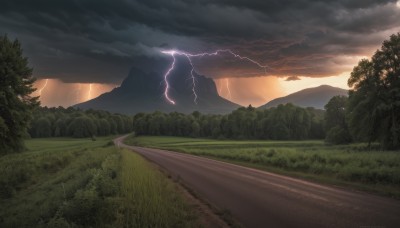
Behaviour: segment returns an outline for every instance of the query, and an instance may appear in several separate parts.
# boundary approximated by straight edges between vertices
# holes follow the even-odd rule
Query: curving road
[[[400,201],[356,191],[345,190],[340,188],[330,187],[280,175],[195,156],[163,150],[138,147],[125,145],[122,141],[123,137],[114,140],[116,145],[131,149],[164,168],[173,176],[179,176],[184,183],[199,195],[219,208],[229,210],[236,219],[246,227],[362,227],[367,228],[400,227]]]

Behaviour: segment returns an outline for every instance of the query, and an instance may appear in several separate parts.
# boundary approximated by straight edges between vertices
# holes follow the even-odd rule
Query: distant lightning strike
[[[45,83],[42,88],[38,90],[39,96],[41,96],[42,92],[46,87],[48,83],[48,80],[50,79],[45,79]]]
[[[221,82],[223,81],[219,80],[218,81],[219,86],[217,87],[219,87],[218,90],[219,95],[221,95],[222,91],[222,89]]]
[[[232,97],[229,85],[229,80],[227,77],[225,81],[226,81],[226,86],[228,93],[229,98],[231,99]]]
[[[79,103],[80,97],[81,99],[80,95],[81,91],[81,86],[83,85],[79,84],[78,83],[78,88],[76,92],[76,99]]]
[[[214,52],[208,53],[203,53],[193,54],[180,51],[176,50],[164,50],[160,52],[164,54],[171,55],[173,59],[173,61],[170,67],[164,76],[165,88],[164,95],[168,102],[174,105],[177,103],[173,100],[173,99],[169,97],[169,92],[170,86],[168,81],[168,77],[170,74],[174,69],[176,60],[175,55],[182,55],[187,57],[190,63],[192,68],[191,71],[192,85],[193,85],[192,89],[194,97],[194,101],[197,105],[197,101],[198,97],[196,91],[196,87],[194,73],[193,75],[194,70],[194,66],[191,58],[194,57],[214,56],[218,55],[223,52],[228,53],[232,55],[236,58],[238,58],[242,60],[246,60],[257,65],[258,67],[263,68],[266,73],[266,68],[270,68],[269,66],[260,64],[260,63],[250,58],[243,56],[241,56],[228,49],[222,49]],[[229,81],[227,81],[227,87],[229,94],[230,96],[231,94],[229,88]]]
[[[88,96],[88,100],[90,100],[91,96],[92,86],[91,82],[89,85]]]

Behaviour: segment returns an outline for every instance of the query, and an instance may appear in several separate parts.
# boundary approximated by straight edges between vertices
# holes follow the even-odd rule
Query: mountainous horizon
[[[129,75],[123,81],[120,86],[91,100],[74,105],[76,107],[84,109],[97,109],[128,114],[133,114],[141,112],[152,112],[156,111],[167,112],[175,112],[190,113],[194,111],[199,111],[203,113],[218,114],[228,113],[241,106],[219,96],[214,81],[211,79],[193,72],[195,83],[195,91],[197,95],[196,103],[193,88],[193,80],[191,76],[191,66],[187,58],[181,57],[176,57],[175,67],[168,77],[169,87],[169,97],[175,101],[175,105],[168,102],[164,95],[165,86],[163,73],[152,71],[146,72],[135,67],[131,68]]]
[[[321,85],[317,87],[307,88],[294,93],[290,94],[286,96],[274,99],[259,107],[260,108],[269,108],[277,106],[280,104],[292,103],[293,104],[302,107],[313,107],[319,109],[324,109],[324,107],[333,96],[340,95],[348,95],[348,90],[340,88],[327,85]]]

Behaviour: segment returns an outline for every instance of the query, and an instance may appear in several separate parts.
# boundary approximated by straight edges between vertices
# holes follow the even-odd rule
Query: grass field
[[[125,140],[127,144],[172,150],[226,161],[255,168],[318,181],[338,185],[344,185],[395,197],[400,199],[400,151],[387,151],[367,150],[365,144],[357,144],[338,146],[333,146],[325,145],[323,141],[243,141],[221,140],[200,139],[173,137],[163,137],[142,136],[138,137],[130,137]]]
[[[189,227],[198,226],[196,217],[173,183],[141,157],[130,151],[117,149],[113,144],[110,138],[98,138],[96,142],[89,139],[77,139],[53,138],[28,140],[26,143],[29,150],[23,153],[6,155],[0,158],[0,227]]]

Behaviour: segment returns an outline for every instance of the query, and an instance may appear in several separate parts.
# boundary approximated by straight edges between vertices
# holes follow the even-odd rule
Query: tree
[[[106,119],[102,118],[99,122],[100,122],[99,135],[104,136],[105,136],[109,135],[111,131],[111,127],[109,123]]]
[[[33,126],[31,130],[31,136],[36,138],[43,137],[51,137],[52,135],[51,124],[48,118],[44,117],[41,117],[41,118],[37,120],[32,123]]]
[[[389,40],[384,41],[381,49],[376,51],[371,60],[363,59],[359,63],[353,70],[347,84],[352,88],[349,94],[349,102],[347,114],[349,119],[349,127],[352,134],[357,140],[371,142],[376,140],[380,141],[382,146],[387,149],[400,149],[400,56],[400,32],[391,36]]]
[[[340,126],[336,126],[332,128],[327,132],[327,133],[325,141],[328,143],[333,144],[346,144],[350,142],[351,142],[351,136],[348,131],[344,128]]]
[[[346,110],[348,99],[346,96],[339,96],[341,95],[332,97],[329,101],[325,106],[326,111],[325,116],[325,128],[327,133],[326,138],[326,143],[337,144],[343,144],[350,143],[352,140],[351,136],[349,132],[347,123],[346,118]]]
[[[76,118],[72,121],[68,127],[69,135],[76,138],[93,137],[95,132],[95,125],[93,122],[93,120],[86,116],[83,116]]]
[[[326,113],[325,114],[325,125],[327,132],[332,128],[336,126],[340,126],[340,127],[344,128],[347,126],[346,121],[346,111],[345,113],[348,98],[345,96],[338,95],[331,98],[327,104],[325,106]]]
[[[55,129],[54,136],[57,137],[66,136],[67,134],[67,128],[66,121],[63,119],[58,119],[55,123]]]
[[[28,68],[28,62],[27,58],[22,56],[22,49],[18,40],[13,41],[9,40],[7,36],[1,36],[0,39],[0,153],[7,153],[21,151],[24,149],[23,138],[27,131],[28,126],[32,117],[32,110],[39,105],[38,98],[31,96],[31,93],[35,91],[33,84],[35,80],[32,76],[32,68]]]
[[[198,122],[197,121],[193,121],[191,125],[191,136],[194,137],[194,138],[199,136],[200,130],[200,126]]]

